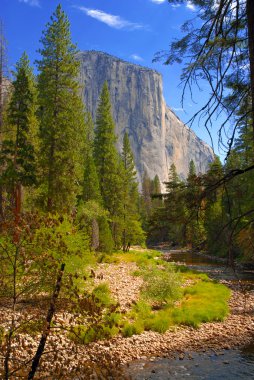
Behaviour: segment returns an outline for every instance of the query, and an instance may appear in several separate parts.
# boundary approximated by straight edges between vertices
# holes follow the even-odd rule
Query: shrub
[[[105,316],[105,322],[109,327],[120,326],[122,322],[122,315],[120,313],[116,313],[114,312]]]
[[[178,274],[174,272],[171,266],[166,265],[165,269],[157,269],[147,270],[144,274],[145,286],[144,284],[143,294],[145,298],[150,300],[159,302],[160,304],[167,303],[171,302],[176,299],[180,297],[180,278]]]
[[[70,339],[74,340],[76,343],[83,344],[87,344],[98,340],[109,339],[114,336],[119,332],[118,328],[114,326],[110,328],[110,327],[106,325],[100,324],[101,325],[96,325],[89,327],[88,327],[81,325],[75,326],[72,330],[69,335]]]
[[[102,283],[93,289],[92,294],[95,297],[96,303],[102,306],[109,306],[114,303],[112,299],[111,298],[110,291],[107,283]]]

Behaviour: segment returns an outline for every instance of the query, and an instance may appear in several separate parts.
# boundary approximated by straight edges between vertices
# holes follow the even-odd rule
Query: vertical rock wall
[[[186,177],[190,159],[194,161],[198,172],[204,172],[207,168],[208,163],[213,160],[213,153],[210,147],[198,138],[193,131],[186,127],[166,105],[163,97],[162,78],[158,72],[144,67],[126,62],[102,52],[89,51],[79,53],[78,58],[81,62],[81,70],[80,77],[84,102],[95,120],[96,110],[100,93],[105,79],[108,83],[111,96],[113,118],[116,125],[116,133],[118,137],[117,148],[121,151],[123,136],[126,131],[129,135],[131,146],[134,154],[138,177],[140,182],[145,169],[149,175],[152,179],[157,174],[162,182],[167,180],[169,167],[173,161],[181,177]]]

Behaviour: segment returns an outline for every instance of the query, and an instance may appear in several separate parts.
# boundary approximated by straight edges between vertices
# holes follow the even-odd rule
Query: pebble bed
[[[220,350],[240,347],[250,343],[254,337],[254,292],[242,293],[237,284],[229,282],[225,282],[232,290],[230,305],[231,312],[228,318],[223,322],[205,323],[198,329],[187,327],[174,327],[163,334],[150,331],[146,331],[139,335],[135,335],[129,338],[117,336],[107,341],[101,341],[83,346],[73,343],[68,337],[65,331],[56,334],[53,329],[48,340],[44,356],[42,360],[37,379],[95,379],[124,378],[124,375],[102,375],[98,377],[99,368],[106,366],[119,368],[136,359],[152,360],[156,357],[177,357],[181,359],[191,351],[202,352],[213,350],[215,353]],[[96,271],[95,284],[102,282],[107,282],[113,295],[119,301],[122,311],[127,311],[138,298],[140,289],[142,285],[142,278],[131,275],[137,268],[135,263],[122,263],[120,264],[100,264]],[[36,350],[40,336],[34,337],[20,334],[14,341],[12,354],[21,364],[30,360]],[[0,315],[1,325],[7,326],[10,319],[10,310],[6,307],[0,307]],[[63,326],[68,327],[71,315],[65,312],[61,312],[56,315],[56,319]],[[44,312],[39,310],[35,311],[31,308],[29,317],[36,318],[36,313]],[[18,374],[22,376],[22,371]],[[13,379],[18,378],[13,375]],[[22,311],[19,316],[22,317]]]

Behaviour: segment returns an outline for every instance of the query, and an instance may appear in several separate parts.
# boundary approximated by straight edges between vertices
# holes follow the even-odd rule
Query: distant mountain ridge
[[[112,106],[112,112],[116,127],[116,133],[118,137],[117,147],[121,152],[124,133],[128,133],[136,164],[138,180],[141,182],[145,169],[151,179],[157,174],[162,183],[168,179],[169,166],[174,162],[180,177],[186,178],[190,160],[194,161],[197,171],[202,173],[206,171],[209,163],[213,161],[214,155],[210,146],[197,137],[195,133],[180,120],[166,104],[163,96],[162,75],[156,71],[133,63],[127,62],[105,53],[92,50],[78,53],[78,58],[81,63],[80,81],[82,86],[82,94],[85,105],[95,119],[99,97],[104,81],[108,82]]]

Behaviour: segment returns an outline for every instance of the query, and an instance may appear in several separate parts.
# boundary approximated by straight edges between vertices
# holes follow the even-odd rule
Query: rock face
[[[174,162],[180,177],[186,177],[190,160],[193,159],[196,166],[197,172],[205,172],[209,163],[213,160],[214,155],[211,148],[197,137],[193,131],[186,127],[166,104],[163,97],[162,78],[158,72],[138,65],[126,62],[105,53],[94,51],[86,51],[79,53],[78,58],[81,62],[80,80],[83,87],[83,99],[94,120],[100,94],[104,81],[108,82],[111,98],[113,116],[116,126],[116,133],[118,137],[117,147],[121,152],[124,133],[128,133],[135,160],[139,182],[141,181],[145,169],[151,179],[157,174],[162,183],[168,179],[169,166]]]

